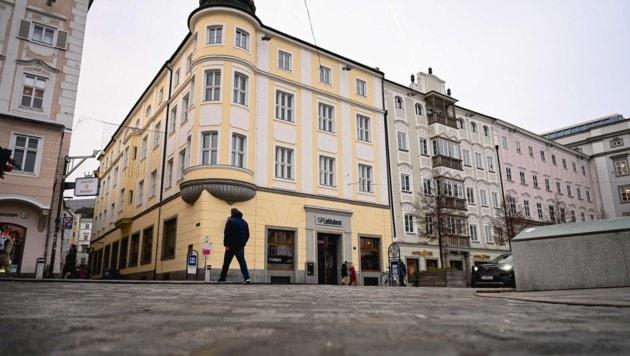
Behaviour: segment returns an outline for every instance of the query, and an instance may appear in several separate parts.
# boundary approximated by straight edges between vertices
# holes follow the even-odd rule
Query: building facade
[[[551,224],[593,220],[601,218],[599,206],[601,201],[597,184],[598,176],[593,159],[589,155],[564,146],[501,120],[496,120],[495,129],[502,174],[503,187],[508,208],[522,210],[526,219],[538,224]]]
[[[416,271],[445,267],[450,267],[469,272],[473,265],[485,262],[508,250],[508,246],[495,242],[492,224],[501,196],[501,182],[498,174],[493,119],[456,105],[457,100],[451,96],[443,81],[429,69],[428,73],[419,72],[412,76],[412,82],[408,87],[387,81],[385,85],[385,104],[388,120],[394,225],[395,235],[394,239],[400,247],[401,259],[406,262],[410,277]]]
[[[101,279],[109,269],[131,279],[187,279],[187,256],[201,251],[206,239],[212,244],[212,252],[204,263],[213,266],[213,279],[217,278],[223,259],[223,228],[231,207],[239,208],[249,224],[251,237],[245,251],[253,282],[338,284],[342,262],[351,260],[359,268],[361,284],[376,284],[384,263],[384,252],[391,243],[391,220],[389,202],[385,124],[382,97],[383,73],[265,26],[256,16],[253,1],[202,1],[188,19],[189,33],[128,114],[99,159],[100,194],[96,200],[93,234],[91,276]],[[234,267],[228,276],[228,280],[241,280]]]
[[[69,151],[86,20],[91,0],[55,1],[41,0],[1,0],[0,8],[0,147],[11,149],[17,166],[0,181],[0,224],[5,225],[13,232],[16,242],[12,261],[14,273],[18,275],[31,276],[35,273],[37,258],[44,257],[49,267],[54,252],[58,262],[60,249],[56,248],[61,239],[56,223],[61,204],[65,158]],[[53,271],[58,274],[58,267]]]
[[[601,198],[601,203],[598,207],[597,213],[602,217],[614,218],[615,217],[630,216],[630,187],[628,161],[630,153],[630,121],[619,114],[615,114],[567,127],[543,134],[544,137],[588,155],[593,162],[597,175],[597,185]]]

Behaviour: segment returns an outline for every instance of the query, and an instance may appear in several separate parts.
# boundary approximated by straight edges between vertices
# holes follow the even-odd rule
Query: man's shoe
[[[247,280],[244,280],[243,284],[250,284],[250,279],[245,279]]]
[[[224,282],[227,280],[223,279],[218,279],[217,282]]]

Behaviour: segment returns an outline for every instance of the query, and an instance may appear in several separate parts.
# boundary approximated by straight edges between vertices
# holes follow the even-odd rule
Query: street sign
[[[210,243],[209,238],[207,235],[204,244],[203,242],[202,248],[202,252],[205,258],[210,255],[212,246],[211,241]]]
[[[73,221],[73,217],[71,216],[64,216],[63,219],[63,229],[69,230],[72,229]]]
[[[190,274],[196,274],[197,272],[197,255],[195,254],[190,254],[189,256],[188,254],[187,273]]]

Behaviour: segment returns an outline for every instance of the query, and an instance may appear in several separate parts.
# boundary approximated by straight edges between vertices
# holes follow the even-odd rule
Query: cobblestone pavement
[[[0,355],[328,355],[578,355],[621,355],[630,353],[630,304],[579,305],[576,291],[556,297],[555,301],[572,300],[574,304],[553,304],[553,292],[545,301],[541,296],[538,302],[518,300],[518,293],[476,293],[476,289],[437,288],[355,287],[342,286],[190,283],[114,283],[86,281],[67,282],[41,281],[34,283],[18,281],[0,281],[0,297],[3,302],[0,324]],[[629,300],[630,287],[591,292],[591,297]],[[606,297],[609,293],[620,297]]]

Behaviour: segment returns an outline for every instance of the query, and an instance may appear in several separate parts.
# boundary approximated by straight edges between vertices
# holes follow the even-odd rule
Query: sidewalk
[[[574,305],[593,306],[618,307],[630,308],[630,287],[618,287],[616,288],[604,288],[563,290],[539,291],[518,292],[513,289],[477,289],[476,295],[483,297],[497,298],[501,298],[533,302]]]

